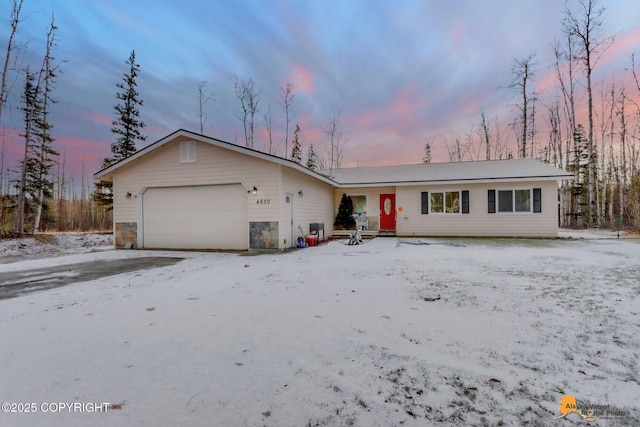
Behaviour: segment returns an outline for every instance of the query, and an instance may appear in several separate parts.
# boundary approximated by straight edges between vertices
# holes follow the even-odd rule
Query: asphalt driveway
[[[172,265],[183,259],[178,257],[142,257],[113,260],[102,260],[86,262],[22,271],[16,271],[0,273],[0,300],[11,298],[29,293],[55,288],[74,283],[88,281],[104,277],[140,270]]]

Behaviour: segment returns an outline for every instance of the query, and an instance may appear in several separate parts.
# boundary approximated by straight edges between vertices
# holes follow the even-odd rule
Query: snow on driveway
[[[176,265],[109,277],[0,301],[0,401],[35,404],[35,413],[0,413],[1,426],[263,426],[520,425],[576,425],[585,423],[577,412],[555,422],[563,394],[620,410],[626,417],[597,419],[597,425],[638,425],[640,421],[640,335],[640,245],[638,240],[606,240],[409,239],[377,238],[359,246],[346,246],[343,240],[292,252],[249,257],[236,254],[183,252],[113,251],[56,257],[55,264],[136,256],[178,256],[187,258]],[[17,271],[51,265],[51,258],[2,265],[0,271]],[[51,402],[80,403],[83,410],[44,412]],[[88,412],[86,404],[109,402],[107,412]]]

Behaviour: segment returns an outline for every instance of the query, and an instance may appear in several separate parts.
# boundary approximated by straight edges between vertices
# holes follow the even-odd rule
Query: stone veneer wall
[[[125,249],[137,248],[137,222],[124,222],[120,223],[115,223],[115,247],[118,248],[127,248]]]
[[[250,249],[278,249],[278,222],[250,222]]]

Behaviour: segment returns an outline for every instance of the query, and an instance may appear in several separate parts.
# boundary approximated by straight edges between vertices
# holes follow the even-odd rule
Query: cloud
[[[428,103],[426,98],[420,98],[419,84],[411,83],[392,95],[392,99],[388,102],[378,107],[371,107],[365,108],[355,116],[349,117],[350,127],[357,131],[370,130],[376,130],[397,131],[410,125],[416,122],[422,114]]]
[[[291,75],[287,81],[283,82],[283,86],[288,82],[293,83],[295,92],[299,91],[304,92],[308,95],[312,95],[315,90],[313,71],[299,64],[292,64],[292,70]]]
[[[605,69],[609,69],[613,66],[614,69],[621,65],[624,67],[630,67],[631,62],[630,58],[630,54],[637,50],[638,55],[640,55],[640,50],[638,50],[638,46],[640,46],[640,28],[635,28],[631,30],[623,32],[615,36],[612,44],[608,45],[606,51],[602,52],[601,62],[597,66]],[[636,65],[640,60],[640,59],[636,58]]]
[[[326,137],[320,128],[332,106],[341,109],[345,134],[345,164],[371,165],[421,161],[424,143],[435,137],[434,161],[448,160],[444,144],[477,128],[481,108],[491,121],[498,116],[503,128],[514,119],[517,96],[505,89],[511,80],[509,59],[536,52],[540,70],[534,82],[541,98],[536,108],[544,115],[545,104],[557,95],[557,84],[548,47],[555,37],[561,40],[562,5],[555,0],[541,0],[534,4],[496,0],[460,5],[437,1],[386,3],[336,2],[291,2],[276,0],[268,3],[194,2],[187,9],[165,0],[157,0],[152,15],[144,5],[130,5],[123,0],[113,0],[108,6],[73,0],[54,5],[60,40],[55,56],[64,62],[54,96],[59,102],[51,109],[58,150],[67,153],[67,165],[100,160],[108,152],[113,136],[110,131],[116,87],[126,69],[125,61],[133,48],[142,70],[137,85],[144,103],[141,112],[149,144],[180,128],[198,131],[197,83],[207,79],[216,100],[207,105],[206,134],[232,142],[243,142],[242,124],[238,119],[239,105],[228,77],[253,78],[262,93],[256,120],[256,146],[269,146],[262,117],[271,104],[274,145],[280,154],[284,154],[284,119],[278,91],[284,82],[295,84],[294,117],[289,133],[299,121],[303,146],[326,147]],[[616,34],[615,43],[604,53],[594,73],[594,86],[616,79],[616,88],[626,84],[628,97],[638,95],[629,73],[630,55],[640,44],[640,32],[635,18],[640,12],[636,1],[608,3],[602,34]],[[27,6],[21,41],[30,40],[24,62],[39,64],[44,33],[54,4],[49,0],[35,6]],[[21,128],[21,119],[13,106],[3,116],[5,128]],[[6,137],[14,159],[20,148],[20,137]],[[17,82],[10,98],[19,103],[20,78],[12,78]],[[578,86],[580,109],[584,102],[584,84]],[[0,16],[8,16],[8,2],[0,5]],[[513,139],[513,131],[503,130],[502,139]],[[543,128],[544,117],[535,121]],[[7,36],[0,34],[0,46]]]
[[[97,113],[90,113],[85,115],[86,119],[92,122],[100,125],[111,126],[112,124],[112,118],[109,117],[103,114]]]

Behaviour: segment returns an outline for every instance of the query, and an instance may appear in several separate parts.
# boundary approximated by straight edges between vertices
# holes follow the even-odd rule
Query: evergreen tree
[[[55,35],[56,26],[52,17],[50,28],[47,34],[47,43],[46,52],[41,71],[39,85],[41,86],[38,110],[40,114],[35,117],[35,132],[36,142],[33,147],[34,160],[33,183],[37,191],[34,195],[36,206],[36,212],[32,230],[33,234],[37,233],[42,215],[43,207],[46,207],[45,200],[53,197],[53,182],[51,178],[51,170],[55,163],[54,158],[60,154],[51,147],[55,140],[51,134],[52,126],[48,120],[50,105],[57,102],[51,96],[56,75],[57,67],[52,63],[54,59],[51,52],[56,40]]]
[[[130,66],[129,73],[123,73],[122,82],[117,83],[116,87],[121,91],[116,93],[116,98],[121,101],[114,108],[116,115],[116,119],[112,121],[112,125],[111,132],[117,137],[116,142],[112,143],[111,148],[111,157],[104,160],[103,166],[119,161],[135,153],[137,141],[144,142],[147,137],[140,132],[146,125],[139,119],[140,113],[139,107],[143,107],[143,101],[139,97],[136,80],[140,71],[140,66],[135,61],[135,49],[125,63]]]
[[[41,68],[38,73],[31,73],[28,67],[24,70],[25,80],[22,98],[24,118],[24,147],[23,157],[20,163],[20,176],[17,186],[18,195],[15,218],[15,231],[19,234],[24,234],[27,212],[31,213],[35,207],[35,215],[32,228],[33,235],[37,233],[45,199],[52,197],[53,185],[50,176],[51,169],[55,163],[54,159],[58,154],[52,147],[54,140],[50,132],[52,127],[48,119],[50,105],[55,102],[51,97],[57,68],[53,63],[52,49],[56,42],[55,33],[56,28],[53,17],[47,34],[46,51]]]
[[[38,96],[35,73],[30,72],[28,67],[24,69],[25,77],[25,81],[23,89],[22,100],[23,105],[21,109],[23,113],[24,126],[24,133],[19,135],[24,137],[24,151],[23,158],[20,162],[20,177],[17,183],[17,201],[15,217],[15,232],[19,234],[24,234],[24,226],[27,207],[27,199],[26,197],[29,192],[27,185],[27,179],[32,173],[34,168],[31,150],[35,141],[33,132],[35,117],[38,113],[38,105],[37,100]]]
[[[294,133],[292,144],[291,160],[295,161],[299,163],[302,161],[302,154],[301,145],[299,140],[300,128],[298,124],[296,124],[296,127]]]
[[[121,102],[114,106],[116,118],[112,122],[111,132],[116,136],[116,141],[111,144],[111,156],[103,160],[102,167],[105,168],[116,162],[123,160],[136,152],[136,141],[144,142],[147,137],[141,133],[145,126],[144,122],[140,120],[140,112],[139,107],[143,106],[143,100],[139,97],[136,80],[140,71],[140,66],[135,62],[135,49],[125,63],[130,66],[128,73],[124,73],[121,81],[115,85],[120,91],[116,93],[116,98]],[[112,209],[113,198],[111,182],[101,181],[96,184],[93,197],[96,202],[110,210]]]
[[[350,229],[355,227],[355,220],[353,217],[353,204],[352,199],[343,193],[336,218],[335,217],[334,225],[343,227],[346,229]]]
[[[314,148],[313,144],[312,143],[309,147],[307,154],[307,162],[306,164],[307,168],[311,169],[312,170],[316,170],[317,166],[317,155]]]
[[[425,145],[424,152],[423,163],[428,164],[429,162],[430,164],[432,159],[431,150],[431,143],[426,143]]]

